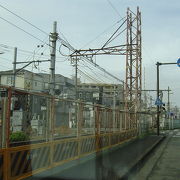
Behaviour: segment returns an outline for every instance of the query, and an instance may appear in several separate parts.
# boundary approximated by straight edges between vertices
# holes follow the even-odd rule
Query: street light
[[[160,107],[163,103],[160,101],[159,94],[160,89],[159,88],[159,66],[164,65],[171,65],[176,64],[179,68],[180,66],[180,58],[179,58],[176,63],[162,63],[158,62],[156,63],[157,69],[157,97],[155,105],[157,105],[157,134],[159,137],[159,130],[160,120],[159,122],[160,114]]]

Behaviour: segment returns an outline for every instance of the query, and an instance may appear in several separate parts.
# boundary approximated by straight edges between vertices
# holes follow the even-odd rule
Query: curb
[[[118,177],[118,179],[123,180],[128,180],[129,175],[133,172],[137,171],[143,164],[148,157],[156,148],[166,137],[167,136],[162,136],[161,139],[157,140],[157,142],[156,142],[142,154],[142,156],[138,158],[136,162],[132,163],[127,171],[128,172],[126,172],[122,175]]]

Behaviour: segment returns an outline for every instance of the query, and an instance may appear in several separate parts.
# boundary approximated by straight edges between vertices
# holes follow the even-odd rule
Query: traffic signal
[[[165,104],[163,104],[162,107],[161,107],[163,111],[166,111]]]

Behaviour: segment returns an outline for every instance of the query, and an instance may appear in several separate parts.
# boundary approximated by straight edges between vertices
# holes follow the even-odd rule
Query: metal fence
[[[0,150],[0,179],[3,179],[4,175],[3,169],[4,171],[4,164],[5,166],[4,161],[4,151],[2,150]]]
[[[6,180],[17,179],[21,179],[54,167],[64,163],[101,150],[115,146],[123,142],[136,137],[138,133],[138,125],[130,126],[128,130],[125,125],[125,113],[117,109],[113,109],[97,105],[89,104],[78,101],[68,100],[55,98],[44,94],[36,93],[31,93],[7,87],[0,87],[1,98],[0,101],[1,109],[0,113],[1,123],[1,132],[0,167],[0,179]],[[149,115],[139,115],[146,119],[146,129],[151,129],[153,126],[153,121]]]

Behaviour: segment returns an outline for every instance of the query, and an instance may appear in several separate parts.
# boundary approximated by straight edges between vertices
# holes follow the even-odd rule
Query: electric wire
[[[98,77],[98,80],[101,80],[104,84],[104,80],[101,79],[101,77],[103,77],[100,73],[100,76],[98,75],[99,73],[98,74],[94,72],[95,68],[94,70],[88,66],[83,63],[83,61],[80,61],[80,63],[77,65],[80,67],[86,67],[82,69],[84,70],[80,70],[84,72],[85,70],[85,68],[87,68],[94,74],[97,79]],[[83,65],[78,65],[81,64]],[[87,72],[87,71],[86,70],[86,72]]]
[[[85,76],[89,79],[93,81],[93,82],[100,83],[102,82],[100,81],[96,79],[95,79],[86,72],[84,72],[79,69],[78,70],[79,73],[84,75]]]
[[[95,38],[85,44],[85,45],[80,48],[81,49],[85,47],[93,42],[98,39],[98,38],[104,34],[116,25],[120,23],[125,17],[121,19],[112,25],[105,29],[102,33],[98,34]]]
[[[18,54],[24,54],[22,55],[33,54],[34,56],[38,56],[41,55],[41,56],[46,58],[50,56],[46,54],[43,54],[43,55],[37,52],[34,52],[26,50],[19,48],[18,49]],[[14,47],[8,45],[2,44],[0,44],[0,47],[4,48],[9,50],[8,51],[8,52],[13,51],[14,51]],[[65,57],[56,56],[56,59],[65,59]],[[2,50],[5,51],[4,49]]]
[[[109,44],[115,39],[123,33],[126,29],[125,27],[121,32],[118,33],[115,37],[108,40],[108,42],[106,42],[104,46],[101,48],[103,48]]]
[[[109,80],[112,81],[112,79],[110,79],[110,77],[106,77],[99,72],[96,73],[94,72],[95,69],[94,70],[88,66],[87,66],[81,61],[81,64],[83,64],[84,67],[88,68],[95,76],[101,79],[101,77],[103,77],[106,78],[106,80]],[[104,84],[104,81],[103,81]],[[97,73],[99,73],[97,74]],[[98,74],[100,74],[98,75]],[[84,69],[83,70],[84,70]],[[104,72],[103,72],[104,73]],[[99,76],[100,75],[100,76]]]
[[[116,30],[107,41],[102,47],[103,49],[108,43],[109,45],[109,42],[120,29],[125,23],[127,20],[123,21],[123,22]]]
[[[28,24],[32,26],[43,33],[47,35],[50,35],[48,33],[39,28],[28,21],[17,14],[13,12],[7,8],[0,4],[0,7],[12,14],[20,19]]]
[[[0,17],[0,19],[4,20],[6,22],[22,31],[30,36],[43,43],[45,42],[43,41],[37,37],[30,33],[18,26],[2,17]],[[14,13],[8,9],[1,5],[0,7],[4,8],[6,10],[22,20],[35,28],[39,30],[45,34],[48,35],[48,33],[47,33],[31,23],[26,20],[15,13]],[[75,49],[71,46],[69,42],[66,41],[59,37],[58,36],[58,40],[60,40],[62,44],[66,46],[70,49],[74,51]],[[107,71],[99,66],[99,65],[96,64],[95,66],[96,66],[100,69],[107,73]],[[108,76],[109,75],[116,78],[117,80],[118,78],[112,75],[108,72]],[[50,46],[50,44],[46,44],[49,46]]]
[[[111,0],[107,0],[107,1],[109,4],[118,15],[119,16],[121,17],[120,13],[118,11],[115,7],[110,1]]]
[[[39,38],[30,33],[18,26],[8,20],[4,19],[6,18],[0,17],[0,19],[1,19],[11,25],[22,31],[35,39],[43,43],[45,42],[43,41]]]
[[[95,77],[92,76],[91,77],[93,77],[96,81],[103,82],[104,83],[105,81],[101,79],[101,77],[99,77],[99,75],[96,74],[94,71],[91,72],[95,75]],[[85,71],[85,69],[81,70],[82,72],[87,73],[90,76],[87,72],[87,71]],[[98,76],[98,79],[97,79]],[[96,77],[96,78],[95,78]]]

